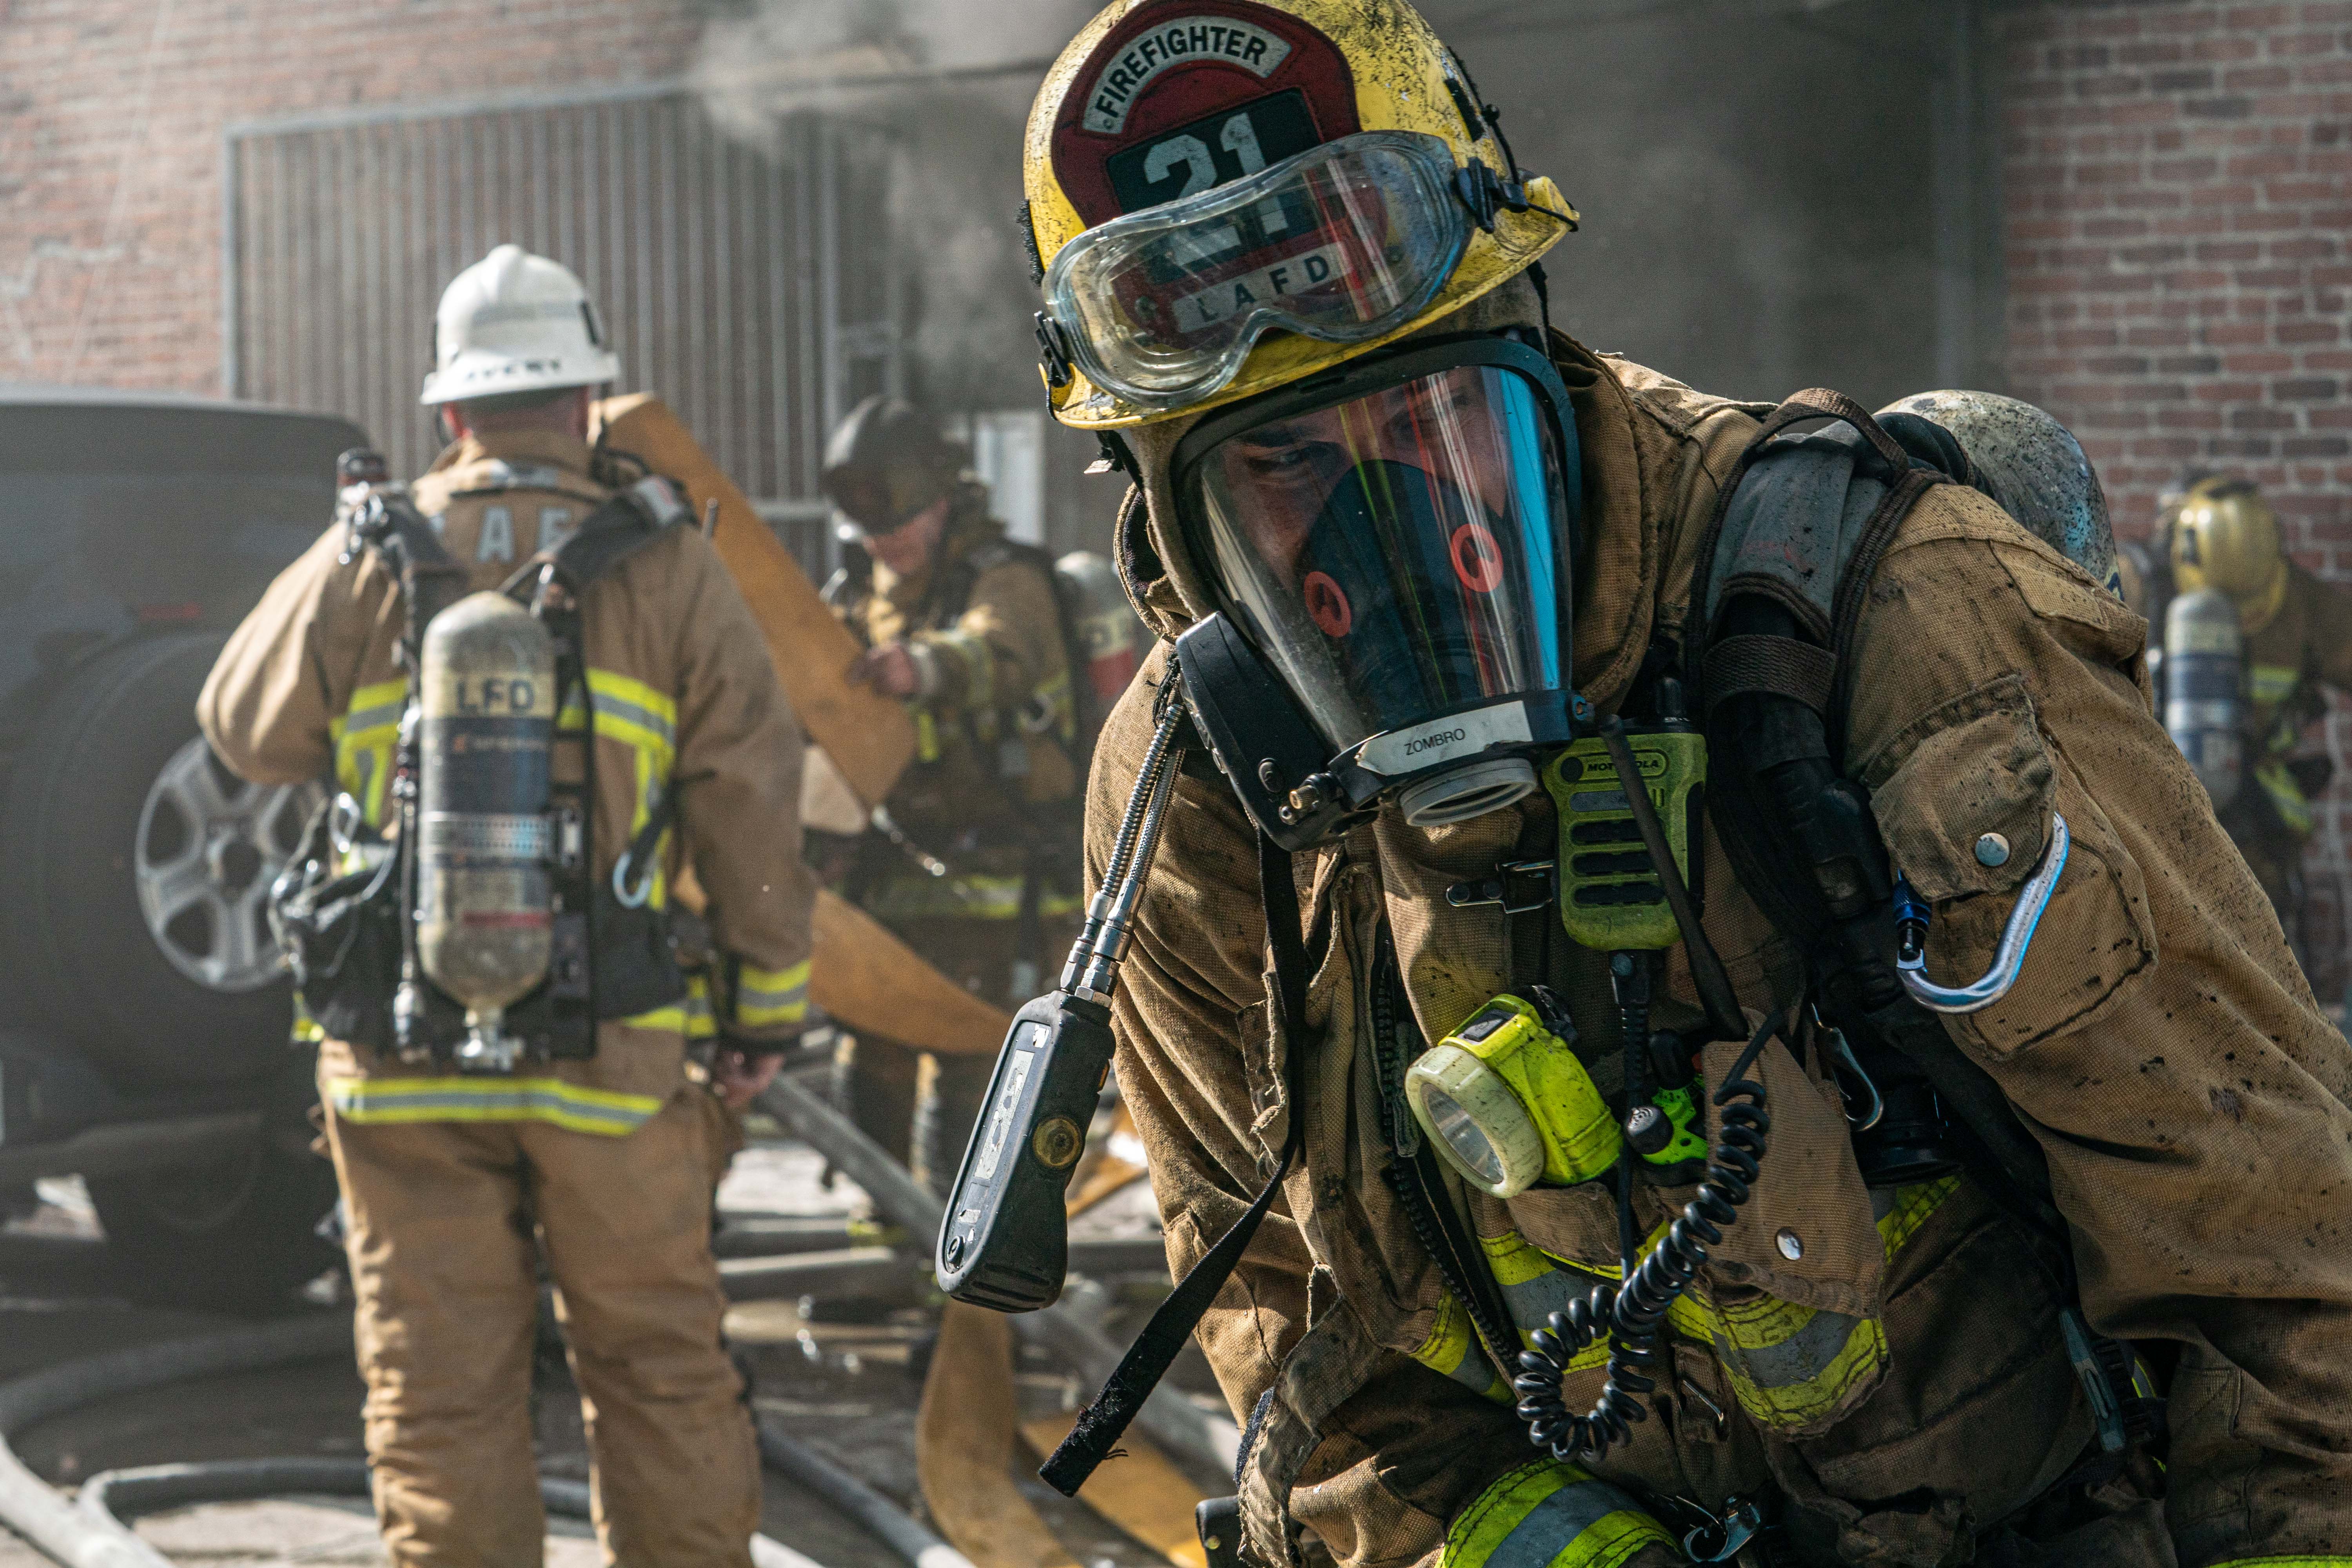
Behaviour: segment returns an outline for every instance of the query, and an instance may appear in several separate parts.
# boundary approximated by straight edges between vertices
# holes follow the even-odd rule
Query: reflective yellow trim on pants
[[[341,1078],[327,1080],[325,1093],[336,1114],[356,1124],[541,1121],[580,1132],[625,1137],[652,1118],[665,1103],[661,1098],[595,1089],[552,1078],[520,1079],[456,1076],[423,1078]]]
[[[1449,1290],[1442,1294],[1435,1323],[1428,1338],[1411,1352],[1412,1359],[1489,1399],[1508,1404],[1512,1398],[1511,1389],[1482,1352],[1465,1309]]]
[[[1024,878],[1013,875],[971,874],[940,878],[901,877],[886,883],[867,902],[866,912],[882,921],[919,919],[1012,920],[1018,918]],[[1048,889],[1040,898],[1040,915],[1048,920],[1066,918],[1084,912],[1085,901],[1072,893]]]
[[[1449,1528],[1440,1559],[1441,1568],[1614,1568],[1651,1543],[1674,1544],[1668,1532],[1617,1488],[1575,1467],[1542,1459],[1509,1472],[1488,1488]]]
[[[2339,1556],[2294,1555],[2236,1559],[2215,1564],[2211,1568],[2352,1568],[2352,1557]]]
[[[737,975],[734,1000],[735,1023],[747,1028],[802,1023],[806,1017],[810,963],[806,961],[784,970],[768,970],[742,963]]]
[[[355,689],[346,712],[329,721],[338,788],[360,804],[363,822],[372,828],[384,826],[385,793],[393,768],[400,721],[405,707],[408,687],[404,679],[371,684]]]

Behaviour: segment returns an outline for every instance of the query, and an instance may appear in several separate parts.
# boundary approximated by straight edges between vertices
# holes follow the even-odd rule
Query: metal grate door
[[[807,115],[784,121],[764,149],[729,138],[689,94],[667,85],[501,104],[400,109],[231,127],[225,144],[225,388],[232,396],[346,415],[370,432],[401,475],[421,471],[440,443],[416,393],[431,357],[432,312],[446,281],[497,244],[511,240],[572,266],[597,300],[623,364],[622,390],[652,390],[669,403],[813,569],[828,555],[816,483],[825,433],[859,396],[902,387],[903,274],[893,265],[884,214],[892,149],[882,131]]]

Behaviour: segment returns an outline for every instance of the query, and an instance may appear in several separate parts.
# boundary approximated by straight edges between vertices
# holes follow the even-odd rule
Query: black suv
[[[318,536],[331,510],[335,455],[366,438],[341,418],[163,395],[0,384],[0,1190],[19,1193],[37,1175],[82,1173],[131,1294],[192,1304],[257,1304],[279,1298],[333,1260],[312,1227],[334,1202],[331,1170],[309,1152],[310,1064],[288,1048],[289,990],[266,920],[266,894],[323,787],[257,788],[226,773],[197,733],[193,703],[225,640],[276,574]]]

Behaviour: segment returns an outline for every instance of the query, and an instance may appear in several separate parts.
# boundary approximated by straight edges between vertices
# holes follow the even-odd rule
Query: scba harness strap
[[[1911,415],[1876,419],[1842,394],[1813,388],[1792,396],[1764,422],[1736,464],[1700,546],[1693,637],[1684,652],[1717,771],[1707,805],[1740,882],[1807,965],[1817,995],[1887,1101],[1910,1092],[1926,1120],[1940,1123],[1955,1163],[2023,1228],[2068,1310],[2069,1333],[2087,1348],[2074,1358],[2100,1424],[2101,1450],[2112,1458],[2130,1443],[2160,1444],[2163,1414],[2126,1346],[2092,1335],[2081,1320],[2069,1227],[2053,1199],[2045,1155],[1992,1076],[1961,1052],[1939,1020],[1905,993],[1895,973],[1883,924],[1892,893],[1891,870],[1864,787],[1843,776],[1846,719],[1854,679],[1853,642],[1873,579],[1903,520],[1930,488],[1946,482],[1986,489],[1974,464],[1946,431]],[[1790,436],[1792,426],[1826,417],[1847,427],[1826,435]],[[1869,1163],[1866,1134],[1857,1131],[1857,1152]]]
[[[596,677],[584,667],[578,604],[586,589],[690,513],[669,481],[649,475],[609,496],[557,545],[537,552],[500,589],[526,602],[557,643],[561,708],[577,710],[580,724],[558,729],[582,747],[581,783],[553,786],[555,947],[549,980],[511,1011],[513,1027],[552,1060],[593,1057],[598,1020],[637,1018],[688,996],[662,911],[593,885],[594,739],[600,731]],[[373,864],[345,870],[337,853],[338,802],[330,801],[306,830],[302,848],[271,892],[271,921],[290,962],[304,1012],[330,1035],[372,1050],[443,1056],[462,1034],[462,1010],[422,977],[415,945],[416,725],[401,723],[387,805],[400,816],[394,850]],[[404,712],[416,706],[423,633],[434,616],[466,595],[468,575],[401,486],[362,483],[347,489],[339,509],[349,536],[344,560],[373,548],[395,574],[404,616],[397,656],[406,676]],[[674,815],[674,792],[663,789],[630,843],[629,858],[647,866]],[[538,485],[536,470],[499,469],[499,484],[468,489],[467,495]]]

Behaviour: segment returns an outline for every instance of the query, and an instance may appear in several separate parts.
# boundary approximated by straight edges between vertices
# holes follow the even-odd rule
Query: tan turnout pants
[[[632,1568],[748,1568],[760,1498],[758,1458],[738,1375],[720,1345],[721,1292],[709,1239],[711,1192],[725,1156],[724,1109],[703,1089],[687,1086],[635,1133],[615,1139],[534,1123],[357,1124],[329,1112],[328,1130],[347,1211],[359,1363],[366,1380],[365,1432],[383,1537],[397,1568],[520,1568],[543,1563],[545,1522],[537,1485],[530,1399],[541,1251],[544,1251],[582,1398],[593,1473],[595,1522],[607,1563]]]

